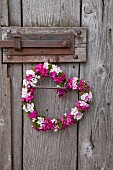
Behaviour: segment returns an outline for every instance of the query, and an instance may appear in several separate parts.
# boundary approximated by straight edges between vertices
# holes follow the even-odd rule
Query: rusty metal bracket
[[[87,42],[87,28],[83,27],[2,27],[1,30],[2,39],[0,42],[0,48],[3,48],[3,63],[27,63],[48,62],[61,63],[68,62],[66,63],[82,62],[86,62],[86,58],[87,52],[86,54]]]
[[[66,54],[64,55],[74,54],[74,34],[70,33],[72,34],[8,34],[8,40],[0,41],[0,48],[8,48],[7,53],[8,56],[23,56],[30,55],[28,56],[37,55],[51,55]]]

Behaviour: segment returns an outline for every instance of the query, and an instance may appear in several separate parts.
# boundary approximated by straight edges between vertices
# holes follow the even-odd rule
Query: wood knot
[[[87,3],[84,7],[84,13],[87,14],[91,14],[92,12],[91,5],[90,7]]]
[[[82,150],[83,154],[87,156],[87,157],[91,157],[93,153],[93,145],[89,142],[83,142],[82,146]]]

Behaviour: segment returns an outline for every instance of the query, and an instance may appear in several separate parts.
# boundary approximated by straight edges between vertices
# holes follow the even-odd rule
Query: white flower
[[[68,113],[64,113],[64,116],[68,115],[66,114]]]
[[[29,75],[35,76],[35,72],[32,70],[27,70],[26,73],[27,77]]]
[[[55,126],[53,131],[57,132],[59,128],[58,124],[57,126]]]
[[[22,88],[22,98],[26,98],[28,96],[27,89],[28,88]]]
[[[76,77],[75,76],[72,80],[72,85],[73,89],[77,89],[78,85],[77,87],[77,82],[78,78]]]
[[[44,66],[44,68],[48,69],[49,63],[47,62],[45,62],[43,66]]]
[[[51,68],[50,72],[56,72],[58,74],[63,71],[59,68],[61,67],[57,67],[56,65],[52,65],[52,70]]]
[[[78,120],[77,121],[81,119],[83,115],[83,113],[79,112],[76,106],[75,108],[73,108],[71,109],[71,113],[69,114],[73,115],[74,119]]]
[[[93,98],[92,93],[90,90],[89,95],[89,101],[92,101]]]
[[[75,115],[79,112],[78,111],[77,107],[73,108],[71,110],[71,115]]]
[[[28,82],[25,78],[23,81],[23,86],[27,87],[28,83]]]
[[[34,103],[27,103],[27,105],[23,105],[23,110],[26,112],[33,112],[34,110]]]
[[[44,123],[44,118],[40,117],[38,117],[38,120],[37,122],[41,127]]]
[[[31,86],[36,86],[36,85],[38,81],[36,77],[31,79],[31,84],[30,82]]]
[[[77,116],[74,116],[74,119],[78,120],[77,121],[81,119],[83,115],[83,113],[79,112],[75,115]]]
[[[34,76],[38,79],[42,78],[41,77],[40,75],[36,76],[38,75]]]
[[[32,122],[35,122],[36,120],[36,118],[32,118]]]
[[[88,102],[92,101],[92,95],[91,90],[89,93],[85,93],[81,96],[81,100],[85,101],[85,102],[89,101]]]
[[[56,119],[52,119],[51,122],[56,124],[57,122],[57,120]]]

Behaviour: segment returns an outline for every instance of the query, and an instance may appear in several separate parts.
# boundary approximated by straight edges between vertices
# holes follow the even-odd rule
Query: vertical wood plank
[[[100,1],[96,0],[83,0],[82,5],[82,25],[87,26],[89,31],[88,36],[88,57],[87,64],[83,65],[81,63],[80,72],[81,77],[86,79],[93,88],[94,98],[94,102],[91,108],[86,117],[80,122],[79,133],[79,160],[78,164],[80,169],[89,170],[99,170],[97,169],[106,170],[112,170],[113,150],[113,97],[112,99],[113,93],[112,87],[113,85],[113,57],[112,59],[113,51],[113,31],[112,33],[113,27],[113,0],[104,0]]]
[[[13,168],[15,170],[21,170],[22,168],[22,132],[22,116],[21,99],[21,94],[22,76],[22,64],[11,64],[9,65],[8,66],[8,72],[11,79],[11,95],[12,103],[11,101],[12,111],[12,144]],[[21,5],[20,0],[9,0],[9,26],[21,26]]]
[[[54,169],[59,170],[63,169],[67,170],[71,169],[72,170],[76,170],[77,152],[77,129],[76,125],[65,130],[57,133],[49,132],[45,133],[41,132],[36,132],[30,127],[30,123],[27,119],[26,114],[24,117],[24,136],[23,159],[23,169],[26,170],[38,170],[36,169],[43,170],[52,170]],[[51,0],[43,1],[37,0],[39,1],[27,0],[23,0],[23,25],[26,26],[46,26],[44,27],[51,26],[49,27],[56,26],[79,26],[80,12],[80,2],[77,0],[69,0],[71,1],[65,0],[57,0],[59,1]],[[53,90],[37,90],[35,95],[35,102],[40,114],[43,110],[47,116],[58,117],[70,109],[77,98],[77,94],[75,93],[68,94],[62,99],[58,99],[58,98]],[[78,76],[78,64],[59,64],[64,71],[67,72],[68,77]],[[24,64],[24,77],[25,75],[25,71],[32,68],[32,64]],[[48,86],[52,86],[53,82],[45,80],[40,83],[45,84]]]
[[[7,65],[2,65],[2,52],[0,49],[0,100],[1,98],[0,103],[0,169],[7,170],[11,170],[12,168],[11,150],[11,107],[10,102],[11,104],[10,95],[10,79],[7,74]],[[2,0],[0,2],[0,26],[7,26],[8,24],[8,9],[7,2],[6,0],[2,1]],[[1,38],[1,28],[0,30],[0,40]]]

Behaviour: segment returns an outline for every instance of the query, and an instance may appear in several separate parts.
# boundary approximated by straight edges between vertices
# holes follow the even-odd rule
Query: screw
[[[83,33],[79,30],[77,30],[77,35],[81,35]]]
[[[9,29],[8,28],[7,33],[10,33],[12,31]]]
[[[11,56],[7,56],[8,59],[11,59],[13,57]]]
[[[78,59],[78,55],[74,55],[73,57],[74,59]]]

